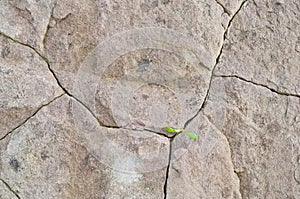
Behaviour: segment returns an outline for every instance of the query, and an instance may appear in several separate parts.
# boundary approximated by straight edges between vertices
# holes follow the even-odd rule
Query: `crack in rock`
[[[174,138],[172,138],[168,141],[170,141],[169,150],[168,164],[166,168],[165,184],[164,185],[164,199],[167,199],[167,193],[168,189],[167,191],[168,183],[169,174],[170,170],[171,158],[172,153],[171,155],[172,149],[172,142]]]
[[[8,189],[10,191],[19,199],[21,199],[21,198],[17,193],[17,192],[13,190],[7,182],[0,178],[0,180]]]
[[[51,25],[52,21],[53,18],[55,22],[53,23],[56,24],[58,22],[59,23],[65,20],[70,16],[73,14],[71,13],[69,13],[64,16],[65,17],[59,18],[54,17],[54,10],[56,7],[58,2],[56,1],[51,9],[49,20],[42,38],[43,50],[45,47],[46,38],[51,27],[52,29],[53,25]]]
[[[223,40],[219,53],[216,58],[216,62],[212,70],[211,71],[211,75],[209,84],[206,95],[202,104],[200,108],[194,116],[185,123],[184,128],[186,128],[186,127],[203,109],[208,99],[209,94],[211,87],[212,81],[216,67],[218,64],[223,51],[224,43],[228,33],[230,27],[234,19],[239,12],[242,8],[244,5],[248,0],[244,0],[241,4],[237,10],[230,19],[226,28],[223,35]]]
[[[213,77],[226,78],[236,78],[242,81],[252,84],[256,86],[259,86],[267,89],[274,93],[278,94],[279,95],[295,97],[300,98],[300,95],[294,94],[278,91],[263,84],[258,83],[251,80],[247,80],[246,78],[238,76],[239,75],[213,75]]]
[[[239,182],[238,187],[239,185],[239,194],[242,199],[241,183],[241,180],[239,175],[237,171],[235,170],[233,161],[233,157],[232,148],[230,144],[229,140],[225,134],[223,134],[225,139],[226,139],[227,144],[229,149],[230,154],[230,158],[232,165],[232,167],[234,171],[233,171],[235,176],[236,176]]]
[[[32,115],[27,118],[20,124],[7,133],[2,137],[1,136],[0,141],[4,139],[8,136],[14,131],[25,124],[28,120],[35,116],[42,108],[47,106],[49,105],[56,100],[66,94],[64,93],[54,98],[48,102],[39,107]]]
[[[222,4],[217,0],[215,0],[216,3],[220,6],[221,6],[225,14],[226,13],[229,17],[231,14],[231,12]]]
[[[38,50],[31,46],[20,41],[16,40],[9,36],[4,34],[5,33],[0,32],[0,35],[14,42],[24,46],[28,47],[34,51],[36,53],[45,61],[47,65],[49,70],[55,79],[58,85],[64,92],[63,94],[55,98],[49,102],[39,108],[29,117],[21,124],[16,127],[1,138],[0,139],[1,140],[2,140],[10,134],[16,129],[23,125],[28,120],[34,116],[41,108],[48,105],[56,99],[60,97],[65,94],[66,94],[73,99],[79,103],[86,109],[87,109],[90,114],[94,117],[99,124],[99,126],[107,128],[115,128],[127,130],[137,131],[137,129],[123,128],[125,127],[117,126],[109,126],[102,124],[96,116],[90,109],[90,108],[80,100],[77,98],[63,87],[52,68],[50,66],[49,60],[38,51]],[[167,138],[171,138],[170,137],[162,133],[150,130],[151,129],[142,129],[142,130],[158,134],[158,135],[163,136]],[[69,13],[65,18],[66,18],[72,13]]]
[[[48,59],[39,52],[38,50],[31,46],[27,44],[20,41],[16,40],[9,36],[4,34],[5,33],[0,32],[0,36],[1,35],[6,38],[14,42],[19,44],[30,48],[31,49],[40,57],[45,61],[47,65],[49,70],[55,79],[58,85],[64,92],[68,94],[68,92],[61,84],[58,79],[56,75],[50,66]]]
[[[50,28],[50,26],[51,20],[53,16],[54,10],[57,4],[57,1],[56,1],[51,9],[50,15],[47,26],[46,25],[46,29],[43,35],[42,39],[43,49],[45,46],[45,40],[47,35]]]
[[[226,28],[223,35],[223,40],[219,53],[216,58],[216,62],[212,70],[211,71],[211,75],[208,89],[206,95],[202,104],[200,108],[194,116],[185,123],[184,128],[188,127],[187,126],[203,109],[207,101],[209,94],[215,69],[217,65],[218,64],[223,51],[224,43],[230,27],[234,19],[241,9],[242,9],[243,5],[249,0],[244,0],[241,4],[237,10],[232,16],[230,19]],[[168,198],[167,197],[167,187],[171,160],[171,155],[172,139],[170,142],[169,160],[166,173],[166,179],[164,189],[164,199]],[[224,10],[228,15],[223,5],[221,4],[216,0],[216,1]],[[230,155],[232,155],[230,146],[229,145],[230,151]],[[239,191],[241,195],[241,191],[239,189]],[[240,182],[239,185],[240,187]]]

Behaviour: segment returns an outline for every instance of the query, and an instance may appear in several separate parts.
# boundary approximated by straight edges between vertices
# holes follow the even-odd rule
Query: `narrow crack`
[[[169,139],[170,138],[169,136],[164,134],[160,132],[155,131],[150,129],[142,128],[144,129],[136,129],[128,128],[120,126],[112,126],[103,124],[97,117],[93,112],[93,110],[92,112],[88,106],[87,106],[81,101],[75,97],[71,94],[70,93],[66,93],[69,97],[76,101],[84,107],[92,116],[98,123],[100,127],[102,127],[110,129],[120,129],[134,131],[145,131],[157,134],[158,135],[165,137]]]
[[[19,199],[21,199],[21,198],[17,193],[17,192],[12,189],[7,182],[0,178],[0,181],[4,184],[5,184],[6,187]]]
[[[55,79],[57,84],[64,92],[66,94],[71,98],[73,99],[82,105],[96,120],[101,127],[109,128],[122,129],[126,130],[139,131],[136,129],[132,129],[124,127],[114,126],[109,126],[102,123],[90,109],[89,107],[64,88],[58,79],[55,73],[51,67],[50,68],[50,63],[48,59],[39,52],[38,50],[31,46],[27,44],[20,41],[16,40],[11,37],[6,35],[1,32],[0,31],[0,35],[14,42],[19,44],[30,48],[31,49],[41,57],[46,63],[50,72]],[[160,132],[158,132],[148,129],[144,129],[142,130],[146,131],[158,134],[158,135],[163,136],[167,138],[171,138],[170,137]],[[3,138],[0,138],[0,140],[4,139],[5,137],[11,133],[11,130],[10,132],[6,134]],[[72,13],[70,13],[64,18],[66,18]],[[29,118],[26,119],[26,120],[27,121]],[[36,113],[37,112],[33,113],[36,114]],[[20,126],[19,124],[18,128]],[[14,130],[16,129],[15,127]]]
[[[42,41],[43,47],[44,49],[45,45],[45,40],[47,36],[48,32],[50,28],[50,26],[51,20],[53,16],[54,10],[57,4],[57,1],[56,1],[51,9],[50,15],[47,26],[46,25],[46,29],[43,35]]]
[[[235,170],[234,171],[234,172],[237,177],[239,181],[239,193],[242,199],[243,194],[242,196],[242,190],[241,181],[242,183],[241,178],[241,173],[243,172],[239,172]]]
[[[215,0],[216,3],[220,6],[221,6],[225,14],[226,13],[229,17],[231,14],[231,12],[222,4],[217,0]]]
[[[212,81],[216,67],[218,64],[221,56],[223,52],[224,43],[226,39],[229,29],[232,23],[236,16],[242,8],[244,5],[248,0],[244,0],[241,4],[238,9],[233,15],[230,19],[226,28],[223,35],[223,40],[219,53],[216,58],[216,62],[212,70],[211,71],[211,75],[208,88],[204,99],[202,104],[200,108],[194,116],[188,120],[187,121],[184,126],[185,129],[189,123],[202,111],[206,104],[208,99],[209,94],[211,87]]]
[[[169,172],[170,172],[171,159],[172,145],[174,138],[170,138],[169,154],[168,160],[168,164],[166,169],[166,173],[164,187],[164,199],[167,199],[168,185]]]
[[[256,86],[259,86],[267,89],[274,93],[279,94],[277,95],[290,96],[300,98],[300,95],[294,94],[278,91],[265,85],[259,83],[253,82],[255,81],[247,80],[246,78],[238,76],[239,75],[213,75],[214,77],[225,78],[236,78],[242,81],[252,84]]]
[[[50,66],[49,61],[46,57],[41,54],[38,50],[31,46],[27,44],[20,41],[16,40],[9,36],[4,34],[5,33],[0,32],[0,36],[1,35],[6,38],[14,42],[19,44],[30,48],[31,49],[41,57],[46,63],[50,72],[51,72],[56,81],[56,82],[63,91],[69,95],[68,91],[62,86],[53,70]]]
[[[14,131],[23,125],[30,119],[36,115],[42,108],[47,106],[53,102],[57,99],[63,96],[64,95],[66,94],[64,93],[62,94],[58,96],[57,96],[50,101],[44,104],[37,109],[32,115],[27,118],[20,124],[15,127],[10,131],[4,135],[4,136],[0,138],[0,141],[4,139],[8,136]]]
[[[231,162],[232,164],[234,174],[236,175],[239,181],[239,192],[240,196],[242,196],[241,187],[241,180],[239,174],[237,173],[240,173],[235,170],[235,166],[233,162],[233,154],[231,145],[229,140],[225,134],[223,134],[229,148]]]

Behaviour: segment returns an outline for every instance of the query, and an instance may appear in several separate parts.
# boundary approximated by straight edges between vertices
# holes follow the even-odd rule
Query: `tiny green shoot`
[[[168,126],[166,126],[165,129],[167,132],[172,133],[179,133],[183,132],[184,133],[193,140],[196,140],[194,141],[198,140],[198,135],[192,132],[190,132],[184,129],[175,129]]]

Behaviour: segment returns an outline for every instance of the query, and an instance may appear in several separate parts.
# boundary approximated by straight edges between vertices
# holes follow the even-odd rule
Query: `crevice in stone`
[[[243,194],[242,196],[242,189],[241,186],[242,188],[241,184],[242,180],[241,182],[241,173],[243,172],[239,172],[235,170],[234,171],[234,172],[237,177],[239,181],[239,193],[242,199]]]
[[[166,169],[166,173],[164,187],[164,199],[167,199],[168,185],[169,172],[170,172],[171,159],[172,145],[174,138],[170,138],[169,154],[168,160],[168,164]]]
[[[57,1],[56,1],[51,9],[50,15],[47,26],[46,25],[46,29],[43,35],[42,41],[43,49],[45,46],[45,40],[47,36],[48,32],[50,28],[51,18],[52,20],[53,16],[54,10],[57,4]]]
[[[50,66],[48,59],[44,56],[37,50],[33,47],[27,44],[20,41],[16,40],[9,36],[4,34],[1,31],[0,34],[1,35],[6,38],[14,42],[19,44],[30,48],[31,49],[41,57],[46,63],[50,72],[51,72],[56,81],[58,85],[63,91],[69,95],[69,92],[62,86],[53,70]]]
[[[37,50],[33,47],[27,44],[21,42],[12,38],[12,37],[6,35],[1,32],[0,31],[0,35],[14,42],[24,46],[28,47],[38,54],[46,63],[48,67],[49,70],[55,79],[58,85],[64,92],[66,94],[71,98],[78,102],[79,103],[94,117],[101,127],[110,128],[120,129],[136,131],[138,129],[132,129],[124,127],[114,126],[109,126],[104,124],[100,121],[98,119],[94,113],[90,110],[90,108],[63,87],[52,68],[50,66],[49,60],[44,56]],[[171,138],[166,135],[162,133],[158,132],[148,129],[144,129],[142,130],[147,131],[158,134],[158,135],[163,136],[167,138]],[[3,138],[0,138],[0,140],[4,139],[5,137],[11,133],[12,132],[8,132]],[[13,129],[12,131],[19,127],[20,125],[19,126]],[[69,16],[71,13],[65,17],[65,18]],[[28,117],[24,123],[29,119]],[[40,109],[39,107],[38,111]],[[37,112],[33,113],[36,114],[36,113]],[[32,117],[31,115],[30,119]]]
[[[202,104],[196,114],[185,123],[184,128],[186,128],[189,123],[202,111],[205,106],[206,103],[208,99],[209,94],[211,87],[212,81],[216,67],[218,64],[220,60],[220,58],[223,52],[224,43],[226,39],[229,29],[232,23],[236,16],[242,8],[244,5],[248,0],[244,0],[241,4],[238,9],[233,15],[230,19],[226,28],[223,35],[223,40],[219,53],[216,58],[216,62],[212,70],[211,71],[211,75],[209,85],[204,99]]]
[[[249,80],[246,79],[246,78],[238,76],[239,75],[213,75],[213,77],[226,78],[235,78],[248,83],[253,84],[253,85],[262,87],[267,89],[274,93],[278,94],[279,95],[295,97],[300,98],[300,95],[294,94],[278,91],[265,85]]]
[[[164,137],[169,138],[167,139],[174,138],[177,134],[170,135],[170,136],[160,132],[154,131],[150,129],[144,129],[142,130],[146,131],[157,134]]]
[[[231,14],[231,12],[222,4],[217,0],[215,0],[216,3],[220,6],[221,6],[225,14],[226,13],[229,17]]]
[[[17,192],[13,190],[7,182],[0,178],[0,180],[4,185],[5,183],[5,185],[18,199],[22,199],[21,198],[17,193]]]
[[[64,93],[54,98],[50,101],[45,104],[44,104],[37,109],[32,115],[25,119],[22,123],[15,127],[10,131],[4,135],[4,136],[0,138],[0,141],[4,139],[8,136],[14,131],[25,124],[28,120],[35,116],[42,108],[47,106],[53,102],[57,99],[63,96],[64,95],[66,94]]]
[[[226,135],[222,133],[223,134],[228,146],[230,154],[230,158],[233,169],[234,175],[236,175],[236,176],[239,181],[239,193],[241,197],[242,195],[241,184],[241,180],[239,174],[240,173],[235,170],[235,166],[233,162],[233,154],[231,145],[229,140]]]

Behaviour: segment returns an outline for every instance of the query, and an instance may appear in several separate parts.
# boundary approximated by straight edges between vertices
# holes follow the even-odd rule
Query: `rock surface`
[[[28,47],[23,46],[0,35],[0,50],[1,54],[0,59],[0,139],[23,122],[29,117],[36,112],[39,108],[63,93],[62,89],[57,84],[55,79],[49,70],[46,62],[33,50]]]
[[[279,1],[281,0],[267,1],[255,1],[248,2],[242,9],[232,25],[225,41],[221,58],[216,70],[215,74],[221,75],[235,75],[257,83],[265,85],[280,92],[292,94],[300,96],[300,77],[299,79],[300,69],[299,65],[300,59],[300,15],[299,13],[300,1],[295,0]]]
[[[103,198],[107,199],[126,198],[147,198],[152,199],[165,198],[226,198],[230,199],[243,198],[300,198],[300,72],[299,61],[300,5],[298,0],[205,0],[201,1],[189,0],[85,0],[38,1],[26,0],[0,1],[0,198]],[[194,141],[183,133],[176,135],[161,130],[166,125],[189,130],[198,134],[200,140]]]
[[[206,117],[200,114],[187,126],[187,130],[194,132],[198,132],[200,140],[191,142],[184,134],[177,136],[172,143],[172,154],[167,187],[167,198],[174,199],[188,198],[192,199],[201,198],[241,198],[239,187],[239,182],[238,178],[234,172],[234,167],[231,158],[231,154],[228,142],[225,137],[214,125],[210,123]],[[184,143],[188,146],[183,150]]]
[[[1,141],[0,178],[7,182],[16,193],[22,198],[162,198],[166,172],[169,144],[166,138],[144,132],[131,132],[119,129],[109,129],[101,127],[89,112],[77,102],[66,96],[62,96],[43,108],[23,125],[6,138],[9,142]],[[82,123],[89,124],[82,132],[80,123],[73,115],[74,111],[83,118]],[[89,136],[95,138],[90,140]]]
[[[7,186],[4,182],[0,180],[0,193],[1,199],[18,199],[18,198],[11,190],[10,191],[8,186],[7,188]]]
[[[47,32],[48,26],[49,21],[51,16],[51,11],[55,4],[53,0],[34,1],[28,0],[2,0],[0,10],[0,32],[10,36],[10,37],[23,43],[39,49],[43,49],[44,42],[44,38]]]
[[[263,87],[254,85],[240,80],[236,78],[215,78],[212,83],[211,92],[207,105],[204,109],[204,114],[216,128],[220,130],[228,139],[232,153],[232,159],[235,171],[239,177],[241,186],[240,190],[243,198],[299,198],[299,175],[300,131],[300,99],[296,97],[277,94]]]

